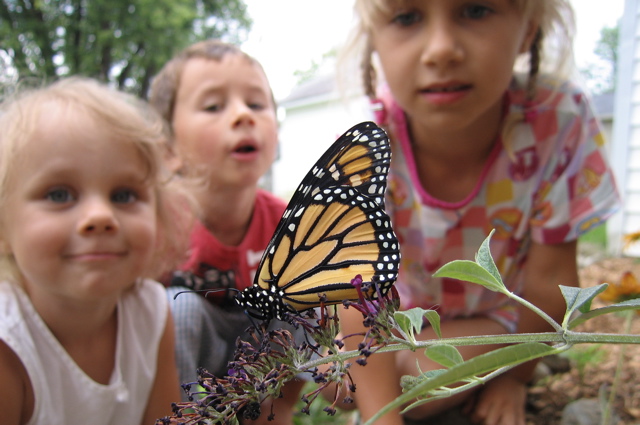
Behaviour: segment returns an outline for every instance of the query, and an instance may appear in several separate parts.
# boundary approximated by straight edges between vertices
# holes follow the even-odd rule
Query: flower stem
[[[604,407],[602,418],[602,425],[609,425],[612,419],[612,412],[618,387],[620,382],[620,378],[624,362],[624,358],[627,346],[624,343],[620,348],[617,361],[616,369],[609,395],[609,399]],[[624,311],[625,316],[624,333],[629,334],[631,329],[632,321],[635,311]]]

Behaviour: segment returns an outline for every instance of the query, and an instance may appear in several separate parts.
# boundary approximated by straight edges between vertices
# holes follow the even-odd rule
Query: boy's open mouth
[[[249,145],[239,146],[235,151],[237,153],[250,153],[256,151],[256,150],[255,146]]]

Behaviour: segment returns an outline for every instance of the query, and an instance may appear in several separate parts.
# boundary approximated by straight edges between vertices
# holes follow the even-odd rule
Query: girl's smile
[[[13,224],[7,231],[7,242],[23,275],[26,289],[34,299],[50,299],[55,296],[82,301],[94,300],[109,294],[118,294],[132,285],[139,276],[143,275],[153,253],[156,239],[156,196],[148,177],[148,168],[132,143],[122,141],[105,132],[96,132],[95,128],[100,128],[91,117],[79,111],[56,104],[51,107],[52,113],[41,117],[34,139],[26,141],[19,151],[20,166],[15,168],[9,177],[12,182],[19,182],[7,200],[9,220]]]

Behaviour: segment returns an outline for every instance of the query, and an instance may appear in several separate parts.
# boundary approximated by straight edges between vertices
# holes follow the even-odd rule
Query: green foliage
[[[602,248],[602,249],[606,248],[607,240],[607,229],[606,223],[596,227],[584,234],[579,237],[579,242],[584,242],[592,244]]]
[[[237,43],[245,38],[251,24],[243,0],[196,0],[186,1],[160,0],[97,0],[93,1],[71,0],[41,1],[1,0],[0,5],[0,60],[0,81],[15,73],[21,79],[29,77],[48,80],[61,76],[79,74],[110,82],[119,88],[144,96],[152,77],[173,54],[191,43],[208,38],[222,38]]]
[[[618,59],[618,55],[619,33],[620,27],[618,25],[614,27],[605,27],[601,29],[600,38],[595,49],[595,53],[602,59],[612,64],[613,72],[614,77],[616,75],[616,71]]]
[[[320,392],[331,384],[352,384],[346,361],[355,358],[360,367],[366,365],[367,356],[403,350],[420,351],[443,368],[426,371],[418,376],[402,376],[400,384],[404,393],[381,409],[363,425],[369,425],[395,408],[409,410],[421,404],[461,393],[486,382],[522,363],[550,355],[563,353],[579,344],[590,344],[586,349],[575,350],[568,355],[582,371],[589,362],[598,360],[598,344],[640,344],[640,335],[629,335],[632,312],[640,308],[640,297],[591,310],[592,301],[607,288],[607,283],[589,288],[560,287],[567,306],[563,321],[559,324],[536,306],[509,291],[503,283],[490,254],[490,235],[480,247],[475,261],[454,261],[443,266],[436,274],[443,277],[462,278],[503,294],[538,314],[554,328],[553,332],[521,334],[487,335],[450,338],[440,334],[440,321],[435,312],[418,308],[400,312],[395,311],[398,304],[389,298],[370,299],[367,309],[360,305],[369,330],[360,336],[365,338],[356,351],[344,351],[336,349],[336,329],[326,323],[333,320],[337,322],[337,315],[325,311],[316,328],[302,319],[305,324],[312,327],[315,342],[328,340],[324,349],[314,350],[317,354],[328,349],[331,353],[317,358],[306,356],[294,361],[289,352],[290,362],[280,358],[270,360],[270,356],[284,356],[275,350],[257,357],[251,351],[243,354],[249,362],[234,362],[236,371],[233,380],[218,379],[216,385],[209,385],[207,403],[217,404],[217,410],[208,410],[207,415],[220,414],[220,407],[231,408],[235,405],[247,405],[266,396],[279,394],[279,385],[301,373],[312,371],[314,383],[308,383],[302,403],[309,412],[309,416],[302,414],[295,417],[296,425],[331,423],[339,423],[347,417],[334,409],[341,391],[335,392],[336,398],[331,406],[325,407],[313,403]],[[599,315],[612,312],[626,312],[629,319],[624,334],[599,334],[574,331],[575,326]],[[505,346],[465,360],[456,347],[484,344]],[[415,338],[427,320],[437,334],[437,339],[420,341]],[[182,413],[179,423],[196,424],[202,418],[197,415],[190,417]],[[258,364],[265,364],[263,372],[258,374],[252,372]],[[318,366],[331,364],[328,372],[320,372]],[[273,393],[259,393],[256,388],[273,389]],[[244,388],[240,392],[233,382],[243,382]],[[321,332],[328,332],[327,338],[315,338]],[[319,388],[313,390],[315,383],[320,384]],[[193,407],[189,403],[181,409]],[[244,364],[244,373],[238,368]],[[352,303],[350,308],[359,306]]]
[[[320,74],[320,71],[324,68],[326,68],[328,64],[333,64],[338,56],[338,50],[335,48],[323,54],[320,60],[318,61],[314,59],[311,63],[308,68],[302,70],[298,70],[294,71],[294,75],[296,78],[298,85],[311,80]]]
[[[617,55],[619,40],[619,33],[620,25],[618,24],[614,27],[603,27],[600,33],[600,37],[593,52],[602,60],[604,67],[600,64],[590,64],[580,71],[584,76],[595,93],[602,93],[615,91],[618,59]]]

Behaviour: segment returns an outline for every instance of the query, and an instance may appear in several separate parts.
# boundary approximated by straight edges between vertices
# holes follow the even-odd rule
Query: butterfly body
[[[240,293],[235,300],[255,317],[267,320],[272,318],[285,319],[287,314],[311,309],[320,305],[320,294],[327,305],[358,299],[356,288],[350,282],[359,274],[365,283],[375,281],[383,295],[387,292],[397,277],[400,256],[398,242],[389,218],[384,209],[384,195],[391,155],[388,138],[382,129],[369,122],[356,125],[337,140],[318,161],[305,177],[292,198],[262,258],[252,286]]]

